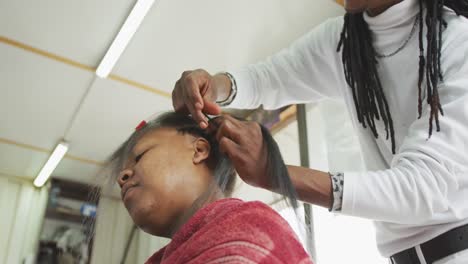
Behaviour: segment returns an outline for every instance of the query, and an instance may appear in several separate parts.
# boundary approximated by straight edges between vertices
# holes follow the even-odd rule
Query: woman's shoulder
[[[272,208],[268,205],[260,201],[244,201],[240,199],[232,198],[218,200],[212,210],[217,214],[213,217],[220,218],[224,218],[224,214],[229,214],[231,219],[238,218],[247,219],[252,217],[254,222],[275,221],[279,221],[281,225],[286,224],[287,226],[287,222]]]
[[[221,214],[219,212],[213,222],[217,224],[223,231],[224,235],[228,234],[237,239],[251,242],[265,247],[271,249],[280,244],[287,248],[295,248],[303,250],[302,246],[299,241],[296,235],[286,220],[273,209],[264,203],[259,201],[251,201],[247,202],[239,200],[229,201],[233,206],[226,206]]]
[[[238,199],[225,199],[219,201],[213,207],[215,214],[209,220],[208,229],[202,232],[204,237],[208,241],[217,241],[210,248],[222,249],[221,252],[236,252],[236,254],[247,254],[268,256],[279,261],[274,263],[282,263],[285,259],[298,260],[308,260],[303,263],[310,263],[308,256],[289,224],[274,210],[263,202],[255,201],[246,202]]]

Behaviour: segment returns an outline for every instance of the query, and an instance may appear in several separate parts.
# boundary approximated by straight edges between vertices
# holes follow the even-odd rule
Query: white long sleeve
[[[236,98],[231,104],[231,108],[256,108],[263,104],[265,109],[272,109],[291,104],[311,102],[325,98],[341,97],[337,84],[338,77],[342,75],[342,71],[330,63],[330,59],[336,57],[337,42],[336,38],[343,22],[342,17],[328,21],[317,27],[285,49],[261,62],[237,71],[230,72],[234,77],[239,88]]]
[[[419,42],[416,33],[397,55],[378,60],[378,71],[393,119],[397,154],[392,154],[390,141],[385,139],[385,129],[381,122],[376,123],[380,137],[376,140],[369,130],[362,128],[357,119],[351,92],[344,78],[341,54],[336,52],[343,20],[339,18],[326,22],[286,49],[262,62],[233,72],[238,85],[238,96],[231,106],[237,108],[252,108],[263,104],[265,108],[277,108],[287,104],[316,101],[328,97],[342,97],[346,103],[359,139],[367,171],[344,172],[344,181],[342,213],[375,220],[378,246],[382,255],[388,256],[428,240],[453,228],[468,223],[468,19],[456,16],[453,11],[447,9],[443,16],[449,25],[443,33],[442,72],[445,80],[438,85],[440,99],[445,115],[440,117],[441,132],[434,131],[432,136],[428,141],[429,119],[429,108],[424,99],[423,116],[417,120],[417,102]],[[419,10],[419,0],[405,0],[376,17],[364,16],[374,36],[374,46],[378,52],[387,54],[398,49],[408,38]]]

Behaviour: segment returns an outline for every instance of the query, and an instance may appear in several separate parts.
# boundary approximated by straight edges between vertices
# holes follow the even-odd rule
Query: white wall
[[[37,250],[42,221],[47,203],[48,193],[48,188],[37,189],[31,184],[33,182],[10,178],[0,176],[0,210],[1,214],[0,221],[0,263],[16,264],[23,263],[26,259],[30,260],[34,259]]]
[[[133,223],[128,213],[120,199],[105,197],[101,197],[97,213],[93,250],[91,260],[91,264],[110,263],[120,263],[124,251],[125,245],[133,225]]]

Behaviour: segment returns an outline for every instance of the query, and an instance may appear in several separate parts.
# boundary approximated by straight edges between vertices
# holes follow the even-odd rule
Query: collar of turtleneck
[[[374,46],[378,52],[385,53],[391,52],[402,45],[409,36],[415,22],[416,17],[420,12],[419,0],[403,0],[403,1],[391,7],[379,15],[372,17],[365,12],[363,16],[373,34]]]
[[[371,30],[375,32],[388,30],[394,28],[404,27],[409,24],[413,24],[415,16],[419,13],[419,0],[403,0],[403,1],[391,7],[381,14],[374,17],[369,16],[367,13],[364,13],[364,18],[368,25]]]

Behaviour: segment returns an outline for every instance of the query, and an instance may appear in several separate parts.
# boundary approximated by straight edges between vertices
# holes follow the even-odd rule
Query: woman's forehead
[[[133,144],[129,144],[122,160],[122,166],[127,167],[131,163],[132,163],[135,157],[150,148],[156,145],[160,144],[169,140],[176,141],[172,138],[177,134],[175,129],[167,128],[157,128],[147,132],[138,138],[134,142]]]
[[[187,137],[195,137],[186,133],[182,133],[178,132],[176,128],[168,128],[164,127],[162,128],[158,128],[148,132],[139,139],[137,141],[132,150],[130,150],[130,154],[137,155],[142,151],[147,148],[155,144],[162,145],[166,144],[170,146],[180,143],[184,143]]]
[[[156,128],[146,133],[139,138],[131,150],[132,153],[135,154],[142,148],[146,147],[145,146],[154,144],[156,142],[162,142],[177,135],[177,130],[172,128]]]

